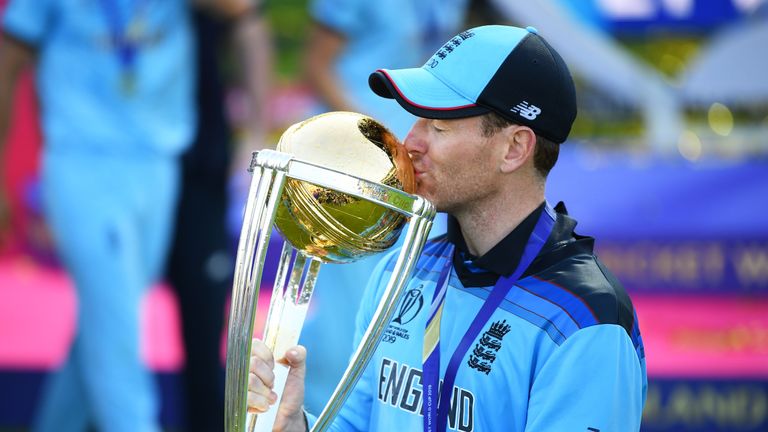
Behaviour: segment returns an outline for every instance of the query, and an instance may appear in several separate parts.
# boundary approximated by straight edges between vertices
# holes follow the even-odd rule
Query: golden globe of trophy
[[[406,235],[391,278],[372,320],[346,371],[313,429],[320,432],[328,427],[368,363],[394,313],[395,306],[426,240],[435,212],[431,203],[415,194],[413,167],[405,149],[383,125],[370,117],[350,112],[332,112],[313,117],[292,126],[282,135],[275,151],[265,150],[254,153],[250,167],[253,174],[240,237],[234,278],[227,344],[225,430],[229,432],[249,431],[271,431],[289,370],[286,365],[276,364],[274,389],[279,399],[266,413],[257,415],[247,412],[247,385],[257,297],[272,228],[276,226],[285,240],[278,266],[265,325],[263,340],[278,359],[283,357],[287,349],[297,344],[321,263],[347,263],[386,250],[394,244],[406,225]]]
[[[286,184],[281,202],[278,207],[275,223],[284,238],[296,248],[324,262],[351,262],[368,255],[386,250],[395,243],[406,220],[404,215],[370,201],[304,181],[289,178]],[[412,164],[404,148],[393,135],[378,122],[369,117],[349,112],[335,112],[317,116],[291,126],[282,136],[277,146],[277,150],[331,169],[379,183],[410,193],[415,191],[415,183]]]

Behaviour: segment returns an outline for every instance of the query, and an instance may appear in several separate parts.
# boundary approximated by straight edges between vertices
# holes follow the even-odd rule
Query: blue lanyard
[[[111,38],[111,42],[115,45],[120,66],[124,74],[129,74],[133,72],[140,45],[140,41],[134,41],[129,34],[129,22],[132,16],[138,16],[148,0],[135,0],[128,9],[129,11],[126,18],[120,13],[119,0],[100,0],[101,8],[109,26]]]
[[[516,269],[510,276],[500,277],[459,343],[448,364],[442,386],[439,385],[440,358],[439,351],[439,338],[434,351],[424,360],[423,371],[423,426],[425,432],[441,432],[446,430],[452,393],[458,369],[469,348],[508,293],[539,253],[553,229],[556,217],[553,208],[546,204],[528,240]],[[440,275],[433,299],[427,326],[436,314],[438,327],[452,265],[453,246],[451,245],[446,256],[446,261]],[[435,402],[434,394],[439,388],[439,399]]]

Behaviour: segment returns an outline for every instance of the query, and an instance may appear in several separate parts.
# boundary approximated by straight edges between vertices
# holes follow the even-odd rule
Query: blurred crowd
[[[282,131],[292,123],[318,113],[339,110],[361,112],[378,119],[404,140],[414,118],[391,100],[378,99],[368,88],[368,74],[380,68],[403,68],[426,61],[442,42],[470,24],[501,22],[535,26],[563,56],[576,75],[581,97],[573,145],[630,151],[693,162],[702,158],[765,155],[768,117],[768,59],[762,54],[768,38],[766,1],[712,1],[442,0],[299,0],[281,3],[262,0],[2,0],[2,38],[0,42],[0,255],[33,254],[38,260],[66,269],[74,283],[78,305],[77,330],[65,363],[46,380],[32,426],[35,431],[153,431],[160,430],[158,390],[139,353],[139,313],[142,296],[160,279],[173,287],[178,299],[186,357],[183,385],[183,431],[222,430],[224,401],[224,372],[220,353],[234,266],[234,251],[249,175],[250,152],[272,147]],[[308,360],[308,408],[319,413],[344,369],[350,353],[354,313],[364,281],[376,262],[375,257],[350,265],[327,266],[322,271],[301,341],[316,355]],[[632,18],[656,9],[662,33],[632,28]],[[697,28],[674,27],[682,15],[701,18]],[[22,124],[39,124],[39,132],[24,130]],[[433,235],[445,230],[439,218]]]

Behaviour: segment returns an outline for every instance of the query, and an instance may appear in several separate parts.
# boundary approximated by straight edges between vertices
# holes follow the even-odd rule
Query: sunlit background
[[[598,254],[629,290],[638,313],[647,356],[650,383],[642,431],[768,431],[768,5],[762,0],[559,0],[584,33],[556,34],[564,29],[524,14],[500,14],[489,1],[473,0],[469,25],[512,20],[519,25],[535,24],[564,56],[576,74],[580,111],[570,141],[563,145],[560,161],[552,173],[547,194],[551,202],[563,200],[579,224],[576,232],[596,236]],[[14,210],[13,228],[0,255],[0,431],[27,430],[45,373],[63,360],[73,333],[76,306],[70,282],[61,270],[41,218],[36,175],[40,140],[32,79],[29,73],[18,89],[10,141],[3,160],[8,178],[1,179],[9,192]],[[272,141],[289,125],[307,116],[314,99],[299,70],[309,20],[305,0],[273,0],[263,9],[271,24],[276,55],[274,80],[269,112]],[[169,288],[159,285],[147,296],[144,306],[145,360],[157,373],[163,394],[163,423],[170,431],[179,425],[178,370],[184,361],[175,299]],[[232,86],[227,104],[235,121],[248,109],[238,88]],[[239,201],[233,199],[232,239],[238,234]],[[321,321],[324,311],[317,307],[308,319]]]

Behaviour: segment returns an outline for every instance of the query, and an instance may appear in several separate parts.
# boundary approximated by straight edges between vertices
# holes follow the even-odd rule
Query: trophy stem
[[[273,328],[277,328],[284,302],[284,295],[285,288],[288,282],[289,271],[293,261],[295,249],[290,246],[287,242],[284,242],[276,276],[275,279],[265,322],[263,340],[269,346],[269,335],[275,331],[270,332],[269,329]]]
[[[297,344],[306,316],[320,267],[321,261],[314,258],[309,258],[301,253],[297,253],[288,285],[284,293],[280,292],[281,300],[273,305],[279,309],[270,310],[270,315],[263,339],[268,348],[273,352],[275,359],[280,359],[284,357],[287,350]],[[275,375],[275,382],[272,390],[278,395],[277,400],[266,412],[258,415],[251,413],[247,413],[248,432],[268,432],[272,431],[285,386],[290,370],[288,366],[282,363],[276,363],[274,371]]]
[[[426,218],[417,214],[411,219],[401,251],[393,270],[393,274],[388,283],[378,307],[360,343],[340,381],[311,431],[314,432],[325,431],[329,426],[346,400],[365,369],[381,340],[381,336],[394,314],[398,300],[407,282],[411,272],[420,255],[432,224],[431,219],[434,215],[434,210],[429,205],[426,213],[433,212]]]
[[[289,308],[295,304],[295,293],[298,289],[306,266],[306,256],[298,252],[294,260],[290,278],[287,282],[287,287],[283,279],[278,286],[277,280],[273,294],[277,298],[272,301],[264,331],[263,340],[266,345],[273,353],[276,359],[281,358],[275,350],[277,343],[277,338],[283,325]]]

